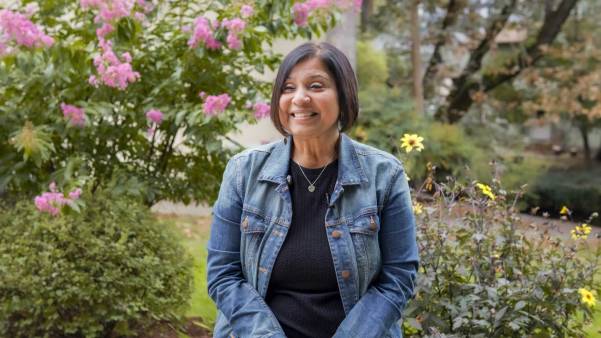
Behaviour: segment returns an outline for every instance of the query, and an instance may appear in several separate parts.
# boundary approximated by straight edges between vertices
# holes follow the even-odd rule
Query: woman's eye
[[[322,84],[318,83],[314,83],[310,85],[310,88],[317,89],[319,89],[323,88]]]
[[[294,90],[294,87],[292,86],[286,86],[283,88],[283,92],[289,92]]]

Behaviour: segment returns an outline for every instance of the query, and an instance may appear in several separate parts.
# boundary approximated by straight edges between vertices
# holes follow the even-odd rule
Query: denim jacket
[[[407,301],[412,297],[418,264],[415,223],[409,189],[402,164],[392,155],[352,140],[344,134],[340,134],[338,178],[331,197],[324,222],[342,302],[346,316],[333,337],[403,337],[398,323]],[[237,154],[227,164],[218,198],[213,208],[213,218],[208,246],[208,293],[219,309],[213,337],[285,337],[283,330],[264,300],[273,266],[291,223],[292,205],[287,178],[292,144],[290,137],[285,139]]]

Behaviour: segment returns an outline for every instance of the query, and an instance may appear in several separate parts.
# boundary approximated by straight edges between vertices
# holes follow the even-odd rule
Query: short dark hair
[[[279,116],[279,102],[285,82],[293,68],[298,64],[309,59],[316,57],[325,65],[331,76],[333,76],[337,90],[338,102],[340,110],[340,117],[341,131],[345,131],[351,128],[357,118],[359,109],[358,105],[357,86],[356,76],[348,59],[343,52],[331,44],[324,42],[319,43],[307,42],[295,48],[285,57],[280,66],[274,83],[272,92],[270,116],[273,123],[276,128],[281,134],[286,136],[287,134],[282,125]]]

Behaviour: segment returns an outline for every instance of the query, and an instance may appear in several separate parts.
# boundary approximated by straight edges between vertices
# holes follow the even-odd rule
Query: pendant
[[[308,186],[308,191],[310,192],[314,192],[315,190],[315,186],[311,184],[311,185]]]

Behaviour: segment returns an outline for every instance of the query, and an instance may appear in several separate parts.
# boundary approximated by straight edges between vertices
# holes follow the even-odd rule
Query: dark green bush
[[[567,206],[572,212],[572,216],[574,220],[583,220],[590,216],[593,212],[601,212],[601,169],[583,169],[579,170],[575,169],[561,170],[556,169],[545,173],[536,180],[524,198],[529,208],[538,206],[542,211],[546,211],[557,217],[562,206]],[[596,225],[601,225],[601,218],[596,218],[592,223]]]
[[[147,208],[125,198],[113,199],[109,194],[82,195],[85,205],[79,214],[68,210],[57,217],[41,213],[35,207],[31,199],[13,205],[0,207],[0,337],[107,337],[117,335],[133,335],[136,331],[157,320],[176,320],[187,305],[192,286],[191,259],[172,232],[154,219]]]

